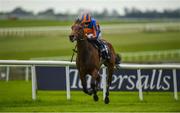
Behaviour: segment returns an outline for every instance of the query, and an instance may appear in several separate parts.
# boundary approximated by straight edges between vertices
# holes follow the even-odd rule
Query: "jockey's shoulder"
[[[92,18],[92,20],[91,20],[94,24],[99,25],[99,23],[96,19]]]
[[[96,19],[92,17],[91,20],[92,21],[96,21]]]
[[[93,18],[90,20],[94,22],[97,23],[97,20]]]
[[[96,19],[92,18],[91,21],[92,23],[96,25],[98,23]]]

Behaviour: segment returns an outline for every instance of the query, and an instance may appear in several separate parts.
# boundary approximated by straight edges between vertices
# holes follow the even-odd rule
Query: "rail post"
[[[10,68],[8,65],[6,68],[6,82],[10,81],[9,80]]]
[[[106,71],[106,67],[103,67],[102,70],[102,79],[103,93],[103,100],[105,99],[106,93],[106,89],[107,91],[106,86],[107,79],[106,76],[107,78]]]
[[[174,91],[174,99],[177,100],[178,100],[177,85],[177,81],[176,74],[176,69],[173,69],[173,79]]]
[[[70,83],[69,70],[69,66],[66,66],[65,71],[66,69],[66,88],[67,100],[70,100],[71,99],[70,90]]]
[[[32,78],[31,76],[32,80],[32,99],[35,100],[36,100],[37,97],[36,96],[37,83],[36,78],[36,74],[35,65],[32,65],[31,68],[31,72]]]
[[[137,71],[138,81],[136,82],[138,82],[139,96],[140,101],[143,101],[143,94],[142,89],[141,76],[141,70],[139,68]]]
[[[25,69],[25,79],[27,83],[29,80],[29,66],[26,66]]]

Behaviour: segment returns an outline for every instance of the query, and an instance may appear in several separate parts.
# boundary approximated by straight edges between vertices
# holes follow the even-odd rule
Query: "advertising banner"
[[[174,90],[174,86],[173,79],[175,79],[173,75],[173,71],[170,69],[141,69],[141,79],[142,87],[143,91],[172,91]],[[38,66],[36,68],[37,84],[38,90],[65,90],[66,88],[66,78],[65,67],[42,67]],[[120,70],[116,70],[113,75],[112,78],[112,84],[110,88],[110,90],[123,91],[137,91],[139,87],[138,82],[137,70],[135,69],[122,69]],[[71,90],[80,90],[82,87],[81,82],[79,78],[79,74],[77,69],[75,68],[70,68],[69,72],[70,74],[70,86]],[[180,91],[180,70],[177,69],[176,72],[177,90]],[[91,78],[88,74],[87,77],[88,87],[90,87]],[[100,83],[100,87],[102,90],[102,83]],[[102,77],[102,73],[100,70],[100,74]]]

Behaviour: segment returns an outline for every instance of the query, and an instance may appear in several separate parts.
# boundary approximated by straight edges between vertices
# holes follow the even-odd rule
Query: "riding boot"
[[[95,39],[97,40],[94,40],[95,43],[99,48],[102,55],[102,58],[105,59],[110,59],[109,55],[108,54],[106,49],[107,49],[101,40]]]

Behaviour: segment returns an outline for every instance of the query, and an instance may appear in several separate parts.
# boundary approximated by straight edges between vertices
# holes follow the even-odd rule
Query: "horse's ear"
[[[81,23],[81,21],[78,17],[75,21],[75,23]]]

